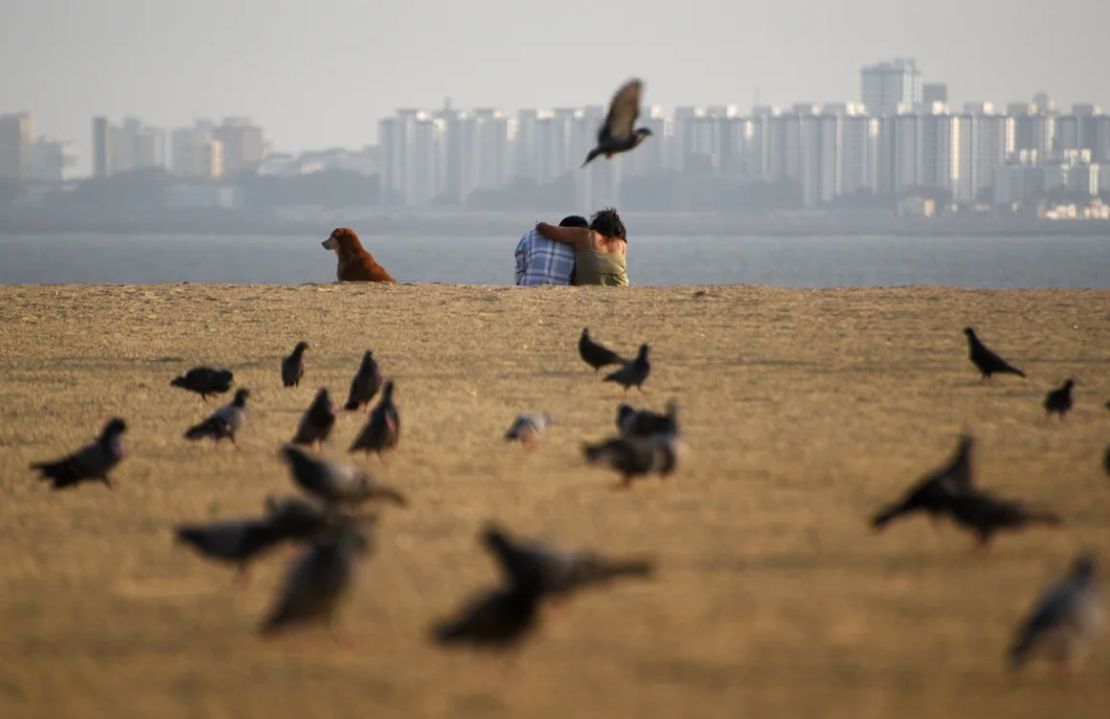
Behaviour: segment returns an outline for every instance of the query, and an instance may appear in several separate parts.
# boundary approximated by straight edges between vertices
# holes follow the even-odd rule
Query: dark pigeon
[[[244,424],[246,417],[246,401],[250,394],[248,389],[242,388],[235,393],[233,402],[218,409],[201,423],[189,428],[183,436],[191,441],[209,437],[217,444],[221,439],[229,439],[238,449],[236,434]]]
[[[679,450],[677,437],[662,435],[657,435],[651,438],[629,437],[612,438],[596,444],[584,444],[583,449],[586,460],[592,464],[603,464],[619,472],[621,476],[620,488],[629,488],[634,479],[657,472],[662,479],[673,472],[677,465]]]
[[[582,166],[583,168],[599,155],[610,158],[614,155],[634,149],[646,138],[652,135],[650,128],[634,128],[640,113],[640,104],[643,86],[641,80],[633,79],[622,86],[612,98],[606,119],[598,131],[597,146],[590,151]]]
[[[304,375],[305,369],[304,353],[309,347],[307,342],[302,341],[298,342],[289,356],[282,359],[281,366],[281,373],[283,385],[285,388],[298,386]]]
[[[649,360],[650,347],[646,344],[642,344],[639,348],[637,355],[633,360],[627,362],[619,369],[607,375],[603,381],[619,383],[626,391],[633,385],[642,391],[642,383],[648,378],[651,368]]]
[[[1105,451],[1103,458],[1103,467],[1107,474],[1110,475],[1110,445],[1108,445]]]
[[[457,615],[436,625],[433,629],[433,639],[441,645],[467,645],[475,648],[496,649],[506,649],[518,644],[538,626],[540,595],[514,588],[500,588],[485,592],[468,602]]]
[[[240,576],[245,578],[249,563],[287,538],[281,529],[266,519],[246,518],[225,520],[202,525],[182,525],[175,530],[178,541],[190,545],[203,556],[235,564],[238,568]]]
[[[1093,556],[1085,554],[1076,558],[1068,576],[1043,594],[1030,614],[1017,631],[1015,639],[1008,651],[1008,662],[1011,669],[1017,671],[1036,655],[1046,655],[1067,669],[1082,660],[1101,627],[1103,619],[1100,599],[1095,580],[1095,562]]]
[[[588,328],[584,328],[578,342],[578,350],[581,358],[597,372],[602,366],[623,364],[625,360],[618,354],[591,339]]]
[[[197,393],[206,401],[209,395],[222,394],[230,390],[233,382],[233,372],[226,370],[218,370],[208,367],[196,367],[188,371],[185,375],[174,378],[170,383],[173,386]]]
[[[623,437],[651,437],[657,435],[674,435],[678,433],[677,416],[677,406],[673,400],[668,402],[666,414],[661,414],[645,409],[638,409],[623,403],[618,406],[616,421],[617,427]]]
[[[971,361],[981,373],[984,380],[989,380],[993,374],[1013,374],[1025,378],[1025,374],[1020,370],[1012,366],[984,345],[978,338],[972,327],[965,327],[964,332],[968,339],[969,347],[969,356]]]
[[[958,447],[947,463],[923,477],[906,492],[902,499],[879,512],[872,520],[872,527],[879,530],[894,519],[920,511],[927,512],[934,521],[940,516],[950,512],[953,495],[967,491],[971,488],[973,483],[972,466],[972,453],[974,446],[974,439],[969,435],[961,435]]]
[[[1032,509],[1019,502],[997,498],[981,491],[969,490],[962,493],[953,494],[950,500],[950,513],[956,523],[974,534],[980,546],[984,548],[988,547],[995,533],[1004,530],[1016,531],[1032,525],[1060,526],[1063,522],[1055,513]]]
[[[298,497],[267,497],[265,505],[266,509],[266,517],[269,524],[277,529],[288,539],[301,541],[315,538],[331,526],[327,513],[317,504]]]
[[[400,493],[375,481],[364,471],[351,466],[321,458],[315,458],[294,445],[287,445],[282,450],[282,455],[289,466],[294,483],[304,491],[331,506],[342,505],[356,505],[371,500],[382,499],[404,507],[407,503],[406,498]]]
[[[336,409],[331,400],[326,388],[321,388],[310,405],[303,414],[297,430],[291,442],[297,444],[319,447],[328,438],[336,420]]]
[[[351,382],[347,401],[343,409],[352,411],[360,409],[368,405],[376,395],[382,386],[383,380],[379,366],[373,358],[371,350],[367,350],[364,354],[360,366]]]
[[[1067,379],[1062,386],[1047,393],[1043,402],[1043,406],[1046,412],[1046,418],[1050,417],[1053,413],[1057,413],[1062,421],[1067,413],[1073,406],[1073,399],[1071,395],[1071,391],[1075,384],[1074,379]]]
[[[393,401],[394,383],[391,379],[385,383],[381,399],[378,404],[371,412],[367,422],[361,430],[349,448],[348,452],[364,451],[368,455],[372,452],[376,452],[380,456],[383,451],[394,448],[399,441],[400,421],[398,409]]]
[[[75,486],[84,481],[100,481],[110,488],[111,484],[108,474],[119,462],[124,455],[120,436],[128,429],[125,420],[118,418],[113,418],[106,423],[96,441],[63,458],[53,461],[30,464],[30,468],[39,472],[42,479],[50,481],[52,489],[56,490]]]

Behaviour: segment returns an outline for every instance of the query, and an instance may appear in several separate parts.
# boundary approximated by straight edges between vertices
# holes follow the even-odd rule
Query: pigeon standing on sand
[[[654,472],[665,478],[676,469],[679,452],[679,441],[676,436],[657,435],[649,438],[635,437],[624,437],[612,438],[596,444],[583,444],[583,452],[588,463],[595,464],[604,464],[620,473],[621,477],[620,488],[629,488],[634,479],[646,476]]]
[[[597,139],[597,146],[590,151],[582,166],[583,168],[599,155],[610,158],[614,155],[634,149],[645,139],[653,134],[649,128],[634,128],[640,113],[640,104],[643,86],[641,80],[633,79],[624,84],[612,98],[605,121],[599,129]]]
[[[998,498],[983,492],[970,489],[962,493],[956,493],[951,496],[949,506],[951,515],[958,525],[970,531],[975,535],[980,547],[987,548],[996,532],[1003,530],[1019,530],[1031,525],[1039,524],[1054,527],[1062,525],[1062,520],[1055,513],[1030,508],[1020,502]]]
[[[356,451],[375,452],[380,456],[383,451],[395,447],[399,439],[400,422],[398,409],[393,402],[394,382],[390,380],[385,383],[381,399],[378,404],[371,412],[367,422],[353,442],[348,451],[352,453]]]
[[[1075,380],[1068,378],[1061,387],[1054,389],[1047,393],[1043,402],[1043,406],[1046,412],[1046,419],[1050,417],[1053,413],[1057,413],[1062,422],[1067,412],[1073,407],[1073,400],[1071,394],[1072,389],[1075,384]]]
[[[92,443],[58,460],[31,464],[30,468],[39,472],[42,479],[50,481],[52,489],[56,490],[74,486],[84,481],[91,480],[100,481],[110,488],[111,484],[108,474],[119,462],[124,455],[120,436],[128,429],[125,420],[118,418],[113,418],[106,423],[97,439]]]
[[[341,601],[353,585],[358,561],[370,551],[370,538],[357,521],[349,521],[339,526],[298,558],[290,566],[271,611],[258,630],[263,634],[273,634],[293,626],[322,622],[330,626]]]
[[[1074,560],[1070,573],[1064,580],[1049,589],[1039,600],[1030,615],[1022,624],[1008,653],[1010,670],[1018,670],[1033,657],[1039,655],[1053,659],[1063,668],[1069,670],[1083,659],[1103,623],[1103,613],[1095,579],[1095,562],[1093,556],[1084,554]]]
[[[375,482],[365,471],[327,459],[313,457],[294,445],[287,445],[282,450],[282,456],[288,464],[295,484],[307,493],[320,499],[330,506],[358,504],[375,499],[384,499],[401,506],[407,505],[406,499],[400,492]]]
[[[647,409],[639,410],[625,403],[618,405],[616,423],[618,429],[623,437],[649,437],[659,434],[677,434],[677,406],[673,400],[668,402],[666,414],[660,414]]]
[[[619,383],[627,393],[628,388],[634,386],[643,391],[641,385],[648,378],[651,368],[649,357],[650,347],[646,344],[641,344],[635,358],[627,362],[619,369],[607,375],[603,381]]]
[[[296,444],[308,445],[318,447],[328,438],[336,420],[336,409],[331,400],[326,388],[320,388],[313,401],[303,414],[297,430],[291,441]]]
[[[967,326],[963,332],[967,336],[969,347],[969,357],[971,361],[981,373],[984,380],[989,381],[992,374],[1013,374],[1025,378],[1026,374],[1011,365],[994,352],[985,346],[978,338],[973,328]]]
[[[266,519],[245,518],[224,520],[202,525],[180,525],[175,532],[178,541],[191,546],[202,555],[209,558],[234,563],[238,568],[239,576],[245,580],[250,562],[285,539],[286,535],[279,526]]]
[[[972,451],[974,447],[974,439],[966,434],[961,436],[956,451],[946,464],[923,477],[905,493],[902,499],[879,512],[870,522],[874,529],[879,530],[896,518],[919,511],[927,512],[934,521],[940,516],[951,511],[952,496],[967,491],[972,487]]]
[[[505,441],[519,440],[525,447],[532,448],[537,446],[551,423],[551,416],[546,412],[532,412],[519,415],[507,431],[505,435]]]
[[[373,358],[371,350],[367,350],[355,375],[351,382],[347,402],[343,408],[350,411],[357,410],[369,404],[381,388],[383,380],[379,366]]]
[[[174,378],[170,383],[173,386],[197,393],[206,401],[209,395],[222,394],[229,390],[233,382],[233,372],[226,370],[218,370],[207,367],[196,367],[188,371],[185,375]]]
[[[583,328],[578,344],[578,350],[581,358],[597,372],[602,366],[623,364],[625,360],[618,354],[591,339],[588,328]]]
[[[204,421],[188,429],[183,436],[187,439],[195,440],[210,436],[216,444],[222,439],[230,439],[234,446],[238,448],[236,434],[243,425],[246,418],[246,401],[250,394],[248,389],[242,388],[236,391],[232,403],[219,408]]]
[[[298,342],[289,356],[284,358],[281,363],[281,373],[283,385],[285,388],[299,386],[300,381],[303,377],[305,370],[304,352],[310,347],[307,342],[302,341]]]

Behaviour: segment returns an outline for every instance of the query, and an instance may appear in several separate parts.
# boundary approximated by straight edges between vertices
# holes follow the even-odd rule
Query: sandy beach
[[[1110,632],[1078,675],[1064,682],[1046,665],[1011,676],[1002,661],[1016,624],[1080,549],[1095,549],[1110,575],[1110,480],[1100,467],[1110,422],[1110,291],[971,291],[937,288],[790,290],[764,287],[564,288],[327,285],[6,286],[0,292],[0,717],[770,717],[1095,717],[1110,711]],[[292,551],[259,561],[245,590],[233,586],[233,570],[202,560],[172,540],[176,523],[259,513],[264,496],[293,490],[276,453],[321,385],[340,398],[367,347],[396,384],[403,426],[400,446],[384,464],[368,462],[375,474],[410,495],[410,508],[383,511],[375,548],[341,616],[342,642],[320,632],[265,640],[255,634]],[[523,649],[506,656],[442,650],[428,640],[428,626],[498,578],[475,535],[492,518],[521,533],[658,561],[657,576],[582,594],[551,610]],[[613,492],[614,475],[584,464],[579,445],[611,434],[621,388],[601,381],[578,357],[574,344],[585,325],[596,339],[631,355],[641,341],[653,347],[653,374],[634,402],[657,409],[677,399],[688,453],[674,478]],[[969,534],[914,517],[875,535],[866,524],[870,514],[947,457],[963,427],[978,437],[977,480],[983,487],[1059,512],[1066,526],[1000,536],[989,553],[975,552]],[[241,449],[184,441],[181,433],[216,407],[168,385],[170,378],[199,363],[227,367],[253,395]],[[113,492],[94,484],[52,493],[26,467],[86,443],[115,414],[130,424]],[[983,385],[966,357],[965,324],[1029,375]],[[548,410],[556,423],[539,449],[528,454],[500,438],[518,411]],[[1068,377],[1076,378],[1076,407],[1064,423],[1043,419],[1042,395]],[[305,383],[283,390],[277,363],[302,338],[310,343]],[[344,413],[325,452],[341,458],[365,415]]]

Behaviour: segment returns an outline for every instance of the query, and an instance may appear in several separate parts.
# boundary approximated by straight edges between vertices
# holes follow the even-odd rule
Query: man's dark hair
[[[626,234],[626,230],[617,211],[613,208],[605,208],[594,214],[591,220],[590,229],[599,233],[607,237],[615,237],[627,241]]]
[[[560,227],[588,228],[589,224],[585,217],[575,215],[564,217],[559,224]]]

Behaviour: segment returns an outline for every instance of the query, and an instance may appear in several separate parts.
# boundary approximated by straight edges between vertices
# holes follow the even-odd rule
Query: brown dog
[[[356,233],[351,228],[336,228],[322,245],[326,250],[334,250],[338,256],[337,277],[340,282],[361,281],[395,283],[394,278],[380,265],[375,261],[371,254],[364,249]]]

